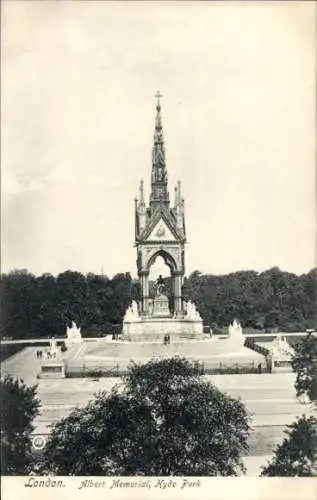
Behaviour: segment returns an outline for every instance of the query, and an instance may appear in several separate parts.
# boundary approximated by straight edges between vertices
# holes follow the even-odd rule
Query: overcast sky
[[[315,2],[224,4],[208,3],[192,4],[148,2],[128,3],[57,1],[34,2],[2,1],[2,271],[23,267],[36,274],[47,272],[56,274],[67,269],[108,274],[129,271],[136,276],[136,253],[133,247],[134,229],[134,201],[142,177],[149,195],[156,90],[163,92],[162,109],[170,193],[179,178],[182,182],[186,205],[187,249],[187,274],[196,269],[215,274],[244,269],[263,270],[275,266],[294,273],[304,273],[316,265],[315,188]]]

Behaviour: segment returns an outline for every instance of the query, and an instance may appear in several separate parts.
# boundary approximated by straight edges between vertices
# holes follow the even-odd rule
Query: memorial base
[[[162,341],[162,338],[166,335],[170,335],[170,341],[181,339],[194,340],[201,340],[205,338],[203,331],[203,325],[202,320],[195,320],[183,318],[161,317],[150,317],[144,316],[139,319],[131,322],[127,321],[123,322],[123,328],[121,338],[123,340],[134,342],[145,342]]]

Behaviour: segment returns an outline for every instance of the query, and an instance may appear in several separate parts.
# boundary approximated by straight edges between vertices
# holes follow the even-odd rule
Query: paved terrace
[[[244,459],[250,475],[258,475],[260,466],[265,464],[275,446],[282,441],[285,426],[293,422],[296,417],[308,411],[308,407],[297,400],[294,388],[294,381],[295,377],[293,373],[276,373],[272,374],[208,375],[204,376],[219,388],[233,397],[239,398],[245,403],[251,417],[253,430],[250,437],[250,455]],[[119,378],[83,379],[37,380],[36,376],[39,370],[39,362],[36,357],[37,348],[29,347],[21,351],[2,363],[2,374],[8,373],[22,378],[29,384],[38,383],[38,394],[42,402],[42,409],[41,414],[35,421],[36,426],[35,434],[45,435],[49,433],[52,424],[59,419],[67,415],[74,408],[83,406],[100,390],[110,391],[114,384],[120,382]]]

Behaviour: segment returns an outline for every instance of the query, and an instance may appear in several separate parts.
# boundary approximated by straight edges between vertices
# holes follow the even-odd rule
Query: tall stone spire
[[[142,330],[148,317],[152,315],[151,308],[149,280],[150,269],[158,256],[162,257],[171,271],[171,302],[173,306],[171,312],[177,317],[183,318],[185,313],[182,298],[182,282],[185,271],[185,247],[186,239],[184,209],[184,201],[182,195],[180,181],[175,189],[175,205],[170,207],[169,195],[167,185],[167,178],[166,161],[162,125],[160,96],[158,92],[155,97],[157,98],[154,134],[154,142],[152,150],[152,168],[150,201],[149,206],[145,204],[143,180],[141,181],[138,198],[135,202],[135,245],[137,249],[137,266],[140,283],[141,299],[139,306],[139,312],[146,321],[142,322]]]
[[[155,96],[157,99],[156,112],[154,136],[154,143],[152,151],[152,164],[151,187],[150,204],[151,212],[155,211],[156,207],[160,204],[164,204],[169,206],[169,194],[167,190],[167,176],[165,152],[162,124],[160,99],[162,96],[158,91]]]

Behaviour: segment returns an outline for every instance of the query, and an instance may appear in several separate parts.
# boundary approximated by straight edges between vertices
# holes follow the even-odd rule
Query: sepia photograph
[[[316,172],[316,3],[311,1],[256,1],[208,2],[176,1],[2,0],[1,19],[1,383],[1,486],[4,499],[68,499],[80,496],[120,499],[185,498],[314,500],[317,489],[317,253]]]

